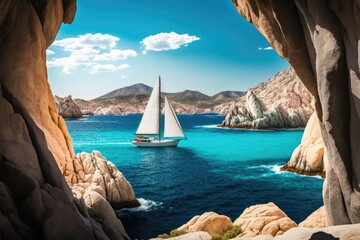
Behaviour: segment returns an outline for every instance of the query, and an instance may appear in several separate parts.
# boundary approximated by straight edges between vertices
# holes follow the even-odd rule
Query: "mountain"
[[[130,86],[118,89],[115,90],[108,93],[97,98],[96,97],[97,100],[108,99],[118,97],[127,96],[137,94],[150,95],[152,89],[151,87],[141,83],[139,83]]]
[[[118,89],[117,89],[90,101],[79,99],[74,100],[81,110],[82,114],[109,115],[116,115],[134,113],[143,113],[152,90],[152,88],[144,84],[139,83],[134,85]],[[214,107],[219,104],[236,99],[245,94],[244,92],[226,91],[218,93],[213,96],[208,96],[198,91],[186,90],[185,91],[173,93],[163,93],[162,95],[166,94],[173,105],[175,110],[179,113],[203,113],[214,112]]]

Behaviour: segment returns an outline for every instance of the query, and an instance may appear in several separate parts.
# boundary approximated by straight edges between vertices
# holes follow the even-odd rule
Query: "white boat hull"
[[[154,140],[150,142],[137,141],[133,141],[132,144],[138,147],[177,147],[178,144],[180,140]]]

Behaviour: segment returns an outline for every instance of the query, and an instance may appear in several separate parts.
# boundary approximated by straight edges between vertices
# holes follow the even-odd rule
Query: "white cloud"
[[[140,43],[144,46],[145,50],[144,49],[143,54],[147,54],[147,51],[160,51],[173,50],[177,49],[181,47],[181,45],[185,45],[185,46],[192,42],[199,40],[200,40],[200,38],[196,36],[190,36],[187,34],[180,34],[173,32],[169,32],[171,33],[161,33],[154,35],[149,36],[143,39]]]
[[[96,34],[87,33],[87,34],[76,37],[66,38],[61,40],[57,40],[51,45],[56,46],[58,46],[63,47],[65,51],[74,51],[74,50],[83,48],[87,47],[91,48],[110,49],[115,48],[117,43],[120,39],[120,38],[107,34],[96,33]]]
[[[110,53],[105,53],[95,56],[93,60],[96,61],[111,61],[124,60],[130,57],[134,57],[138,55],[137,54],[134,50],[128,49],[126,50],[114,49],[109,52]]]
[[[47,49],[46,52],[47,55],[51,55],[55,54],[55,52],[51,50]]]
[[[122,80],[123,79],[127,77],[125,75],[121,75]]]
[[[117,42],[120,40],[119,38],[108,34],[100,34],[102,33],[93,34],[87,33],[87,34],[74,37],[57,40],[53,43],[53,46],[60,47],[63,52],[69,52],[69,56],[58,58],[54,57],[46,62],[49,68],[54,67],[63,67],[62,71],[67,74],[70,74],[79,69],[90,71],[90,73],[94,73],[119,70],[128,68],[129,64],[122,64],[118,66],[111,64],[102,64],[101,61],[113,61],[113,62],[127,59],[129,57],[133,57],[137,56],[136,51],[129,49],[124,50],[116,49]]]
[[[270,46],[264,48],[260,47],[259,46],[258,50],[266,50],[264,51],[268,50],[270,50],[274,49]]]
[[[91,66],[91,68],[90,73],[93,74],[101,72],[112,72],[116,70],[119,70],[126,69],[130,67],[130,65],[126,64],[122,64],[118,66],[116,66],[112,64],[95,64]]]

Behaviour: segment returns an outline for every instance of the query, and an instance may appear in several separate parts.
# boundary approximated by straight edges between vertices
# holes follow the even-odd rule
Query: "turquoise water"
[[[323,180],[313,177],[307,177],[290,173],[279,172],[279,167],[287,162],[294,148],[300,143],[303,130],[255,131],[215,128],[224,119],[220,115],[180,115],[179,120],[189,140],[180,141],[178,148],[167,148],[153,149],[137,148],[130,144],[140,120],[141,115],[129,115],[127,116],[95,116],[66,122],[73,140],[75,152],[98,150],[109,160],[113,162],[131,183],[138,198],[142,204],[140,208],[120,210],[116,212],[132,239],[146,239],[171,230],[185,223],[195,215],[201,214],[207,211],[212,211],[229,216],[234,221],[245,208],[255,204],[274,202],[291,218],[297,222],[304,220],[308,215],[322,205],[322,199],[321,195]]]

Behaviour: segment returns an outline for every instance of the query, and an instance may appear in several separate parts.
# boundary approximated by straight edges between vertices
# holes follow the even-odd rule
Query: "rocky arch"
[[[279,55],[289,61],[305,85],[314,96],[316,100],[316,108],[320,121],[322,135],[327,150],[328,166],[326,170],[327,176],[324,186],[323,196],[330,224],[360,223],[360,115],[360,90],[359,53],[360,21],[359,17],[360,9],[360,1],[350,0],[294,0],[290,1],[284,0],[279,1],[271,0],[233,0],[237,10],[263,34]]]
[[[0,5],[0,174],[0,231],[4,238],[17,239],[35,239],[41,237],[45,239],[61,239],[74,237],[88,239],[128,239],[122,226],[113,213],[108,203],[95,194],[90,200],[96,200],[102,211],[86,208],[84,202],[74,198],[63,176],[71,183],[77,180],[75,158],[70,138],[63,120],[58,114],[52,94],[47,80],[46,59],[45,49],[53,42],[61,23],[71,23],[74,17],[76,6],[75,0],[1,0]],[[335,224],[355,223],[360,222],[359,208],[360,154],[359,142],[360,128],[359,39],[359,2],[354,0],[292,0],[233,0],[239,12],[255,25],[268,40],[277,52],[291,63],[306,86],[316,99],[316,108],[321,121],[322,133],[330,162],[324,196],[330,223]],[[59,219],[73,219],[71,225]]]

